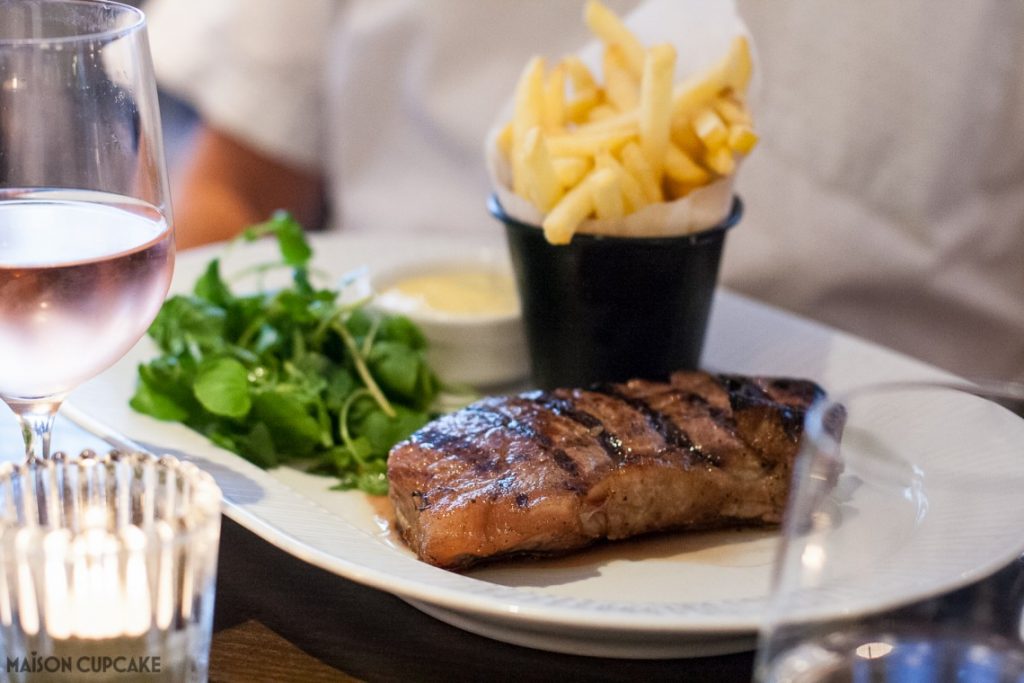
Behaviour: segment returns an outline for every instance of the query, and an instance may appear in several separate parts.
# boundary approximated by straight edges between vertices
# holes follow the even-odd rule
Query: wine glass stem
[[[8,405],[18,418],[21,428],[26,450],[26,459],[31,460],[35,458],[48,459],[50,455],[50,447],[52,430],[55,418],[64,397],[55,397],[41,400],[21,400],[11,399],[7,400]]]

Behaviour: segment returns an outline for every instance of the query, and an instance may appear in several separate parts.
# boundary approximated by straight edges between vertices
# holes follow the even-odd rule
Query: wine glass
[[[870,386],[816,405],[809,412],[775,569],[773,592],[759,640],[755,677],[762,683],[795,683],[857,681],[987,681],[1024,681],[1024,560],[1024,385],[943,383],[904,383]]]
[[[157,97],[143,12],[133,7],[103,0],[0,0],[0,396],[20,420],[28,458],[49,456],[52,425],[61,402],[73,388],[112,365],[142,336],[165,298],[173,267],[174,243]]]

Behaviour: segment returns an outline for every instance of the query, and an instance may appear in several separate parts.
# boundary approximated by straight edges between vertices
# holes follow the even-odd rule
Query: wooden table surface
[[[274,681],[566,681],[710,681],[726,683],[751,680],[753,653],[705,658],[673,660],[621,660],[563,655],[510,645],[465,632],[428,616],[391,595],[352,582],[299,561],[226,518],[223,523],[218,575],[213,643],[210,660],[210,681],[220,683]]]

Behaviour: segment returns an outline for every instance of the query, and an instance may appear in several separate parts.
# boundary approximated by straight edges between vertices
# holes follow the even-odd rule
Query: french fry
[[[659,184],[663,171],[665,153],[669,143],[672,112],[671,108],[672,84],[676,56],[674,47],[669,44],[655,45],[649,50],[645,62],[641,84],[640,118],[639,123],[641,147],[654,175],[655,182]]]
[[[700,186],[686,183],[681,183],[667,176],[665,183],[666,197],[670,200],[674,200],[683,198]]]
[[[565,58],[562,63],[568,75],[575,93],[579,93],[590,90],[598,91],[598,86],[589,69],[578,56],[573,55]]]
[[[565,105],[565,116],[568,121],[579,124],[586,121],[591,110],[596,106],[600,105],[602,99],[601,94],[597,88],[577,92]]]
[[[727,144],[729,134],[728,129],[720,117],[709,107],[699,112],[693,119],[693,128],[695,133],[709,151],[713,151]]]
[[[542,226],[547,241],[552,244],[568,244],[579,225],[594,211],[594,194],[606,190],[614,181],[614,174],[606,169],[595,169],[582,181],[566,194],[544,219]]]
[[[726,146],[722,146],[713,150],[709,150],[704,160],[706,165],[719,175],[724,176],[730,175],[735,170],[735,161],[732,151]]]
[[[746,37],[742,36],[736,36],[731,43],[729,51],[724,61],[725,77],[729,88],[736,93],[745,93],[749,85],[753,69],[752,59]]]
[[[697,185],[705,183],[711,178],[708,172],[698,164],[676,145],[669,143],[665,159],[665,172],[668,177],[680,183],[688,185]]]
[[[550,211],[562,197],[564,193],[563,187],[559,181],[550,156],[540,127],[534,127],[527,133],[522,150],[522,160],[523,168],[527,175],[526,190],[531,201],[543,212]]]
[[[623,147],[621,152],[623,165],[628,172],[638,181],[648,202],[653,203],[661,201],[663,196],[660,186],[644,154],[637,143],[631,142]]]
[[[607,45],[618,45],[622,48],[627,65],[635,77],[639,78],[643,71],[645,55],[645,49],[641,42],[622,22],[610,9],[597,0],[588,0],[584,12],[584,20],[591,31]]]
[[[638,210],[649,203],[638,180],[624,168],[614,156],[609,153],[602,153],[596,160],[596,167],[611,169],[617,176],[624,203],[624,209],[627,214]]]
[[[527,196],[525,169],[522,163],[522,145],[529,130],[542,124],[543,114],[544,76],[545,63],[543,58],[535,57],[529,61],[523,72],[517,85],[514,101],[514,110],[511,160],[513,172],[513,190],[521,196]]]
[[[588,158],[580,157],[552,158],[552,163],[559,183],[565,188],[571,188],[581,181],[586,174],[591,170],[592,165]]]
[[[672,142],[694,159],[702,156],[704,152],[704,145],[694,131],[692,124],[692,118],[687,116],[675,115],[671,125],[671,138]]]
[[[603,169],[598,173],[610,173],[610,175],[603,175],[599,183],[596,179],[590,187],[593,194],[594,212],[596,218],[604,220],[612,220],[622,218],[625,214],[625,206],[619,176],[613,171],[608,172]]]
[[[565,71],[563,66],[559,63],[549,74],[544,86],[542,119],[545,132],[557,132],[563,129],[566,121],[565,108]]]
[[[702,73],[692,77],[678,87],[673,97],[673,113],[685,115],[711,103],[723,92],[729,90],[736,93],[745,92],[750,79],[752,66],[748,43],[745,37],[737,36],[731,43],[728,53],[716,64]]]
[[[547,141],[550,153],[555,156],[593,156],[602,151],[614,151],[636,138],[635,133],[612,130],[612,131],[589,134],[567,133],[549,136]]]
[[[545,60],[540,57],[533,57],[526,66],[521,76],[516,89],[513,124],[513,142],[516,147],[520,147],[529,130],[543,123],[544,79]]]
[[[759,137],[749,125],[740,123],[730,127],[727,144],[730,149],[745,155],[748,154],[759,141]]]
[[[728,54],[712,69],[692,77],[675,89],[672,102],[672,134],[680,146],[687,148],[685,131],[690,125],[694,112],[707,105],[714,105],[719,114],[726,123],[751,123],[750,114],[732,93],[733,84],[749,80],[749,66],[750,58],[748,44],[744,38],[738,36],[732,43]],[[614,120],[607,121],[608,125],[627,126],[635,124],[638,120],[638,111],[629,111],[617,115]],[[734,121],[722,113],[726,110],[738,118]],[[723,111],[718,111],[720,102],[723,106]],[[698,148],[694,148],[688,152],[696,153]]]
[[[601,121],[606,121],[616,116],[617,112],[615,108],[606,104],[602,104],[591,109],[587,116],[587,123],[595,123]]]
[[[595,121],[589,121],[575,128],[575,132],[579,134],[598,134],[609,133],[613,131],[626,132],[639,135],[639,121],[636,110],[623,113],[616,113],[612,116],[607,118],[601,118]]]
[[[723,96],[716,100],[714,104],[715,111],[722,119],[725,123],[731,127],[737,125],[745,125],[750,126],[752,122],[750,115],[742,103],[731,96]]]
[[[716,66],[700,74],[691,77],[678,86],[673,96],[672,108],[674,117],[682,118],[685,122],[691,118],[694,112],[714,101],[717,96],[722,92],[725,86],[720,67]]]
[[[603,64],[606,98],[618,111],[628,111],[634,109],[638,105],[640,97],[638,80],[630,71],[625,59],[624,52],[621,45],[616,44],[608,46],[605,50]]]

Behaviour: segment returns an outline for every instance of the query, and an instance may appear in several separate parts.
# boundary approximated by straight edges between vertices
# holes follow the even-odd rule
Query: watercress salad
[[[416,326],[404,317],[378,314],[366,309],[364,300],[342,305],[339,291],[314,286],[309,265],[312,253],[301,226],[286,213],[277,213],[271,220],[247,229],[238,239],[249,242],[268,235],[276,237],[282,260],[260,268],[285,267],[291,270],[291,285],[284,289],[237,296],[222,276],[220,258],[212,259],[190,294],[169,297],[148,332],[163,354],[138,368],[138,388],[129,403],[134,410],[164,420],[180,422],[265,469],[291,461],[339,478],[338,489],[358,488],[377,495],[387,492],[386,459],[390,447],[426,423],[439,390],[439,382],[424,360],[425,339]]]

